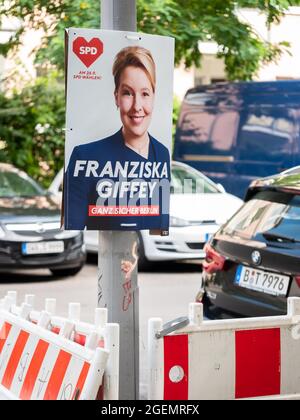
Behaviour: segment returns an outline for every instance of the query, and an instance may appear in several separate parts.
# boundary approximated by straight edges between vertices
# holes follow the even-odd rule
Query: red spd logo
[[[79,37],[74,40],[73,45],[73,51],[86,67],[89,68],[103,53],[104,48],[101,40],[97,38],[93,38],[91,41],[87,42],[85,38]]]

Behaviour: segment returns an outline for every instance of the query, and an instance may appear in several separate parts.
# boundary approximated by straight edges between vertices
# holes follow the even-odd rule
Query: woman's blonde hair
[[[155,92],[156,78],[156,68],[154,60],[150,51],[144,48],[137,46],[131,46],[123,49],[116,55],[112,70],[114,78],[115,84],[115,91],[119,89],[121,75],[124,70],[129,66],[140,68],[144,70],[152,86],[153,92]]]

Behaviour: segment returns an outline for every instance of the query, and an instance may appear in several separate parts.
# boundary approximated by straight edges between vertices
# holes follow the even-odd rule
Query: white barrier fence
[[[0,301],[0,399],[13,399],[32,400],[101,399],[111,400],[118,399],[119,381],[119,325],[107,323],[107,310],[98,308],[95,311],[95,320],[94,324],[80,322],[80,304],[74,303],[69,304],[69,318],[55,316],[56,303],[55,299],[46,299],[44,311],[39,312],[34,310],[34,295],[26,295],[24,303],[17,307],[17,292],[8,292],[5,298]]]
[[[148,341],[149,357],[149,392],[148,396],[150,400],[199,400],[203,399],[216,400],[248,399],[254,398],[291,399],[300,399],[300,298],[288,298],[288,312],[287,316],[211,321],[203,321],[203,309],[202,304],[191,304],[189,310],[189,316],[186,320],[180,319],[163,326],[160,319],[154,318],[149,321]]]

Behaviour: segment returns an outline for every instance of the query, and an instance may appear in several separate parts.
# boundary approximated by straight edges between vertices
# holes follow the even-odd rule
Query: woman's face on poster
[[[127,66],[121,74],[119,87],[115,94],[116,105],[119,107],[121,120],[126,134],[128,134],[136,138],[141,137],[147,132],[150,124],[154,105],[154,92],[150,81],[147,75],[143,69],[131,66]]]

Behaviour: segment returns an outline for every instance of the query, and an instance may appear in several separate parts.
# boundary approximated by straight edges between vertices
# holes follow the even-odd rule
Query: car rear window
[[[300,196],[298,195],[272,191],[258,192],[251,200],[244,204],[240,211],[222,228],[221,233],[228,235],[242,238],[267,242],[271,242],[279,244],[286,243],[295,243],[300,242]]]
[[[0,172],[0,198],[5,198],[10,197],[8,198],[19,197],[32,197],[45,194],[43,190],[32,180],[21,172]]]

